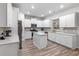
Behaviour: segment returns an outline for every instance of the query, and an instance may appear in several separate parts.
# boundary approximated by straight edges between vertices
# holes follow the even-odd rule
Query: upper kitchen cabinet
[[[10,4],[5,3],[1,3],[0,6],[0,27],[11,27],[12,25],[12,5]]]
[[[59,27],[66,27],[65,20],[65,16],[63,16],[59,18]]]
[[[41,26],[48,27],[52,27],[51,20],[49,19],[45,19],[42,24],[44,24]]]
[[[79,26],[78,20],[79,22],[78,18],[79,20],[79,13],[71,13],[73,14],[64,15],[66,16],[61,16],[59,19],[59,26],[62,27],[75,27]]]
[[[27,19],[24,19],[23,21],[24,27],[31,27],[31,20]]]
[[[12,17],[13,13],[12,14],[13,11],[12,4],[8,3],[7,6],[7,27],[12,27],[12,19],[13,15]]]

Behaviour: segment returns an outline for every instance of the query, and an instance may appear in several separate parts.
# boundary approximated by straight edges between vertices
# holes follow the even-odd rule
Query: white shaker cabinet
[[[15,43],[11,43],[0,45],[0,56],[17,56],[18,54],[18,44],[20,43],[16,42]]]
[[[55,39],[56,37],[55,33],[48,33],[48,39],[52,41],[56,41],[56,39]]]
[[[73,36],[71,36],[63,35],[62,38],[64,39],[61,39],[61,44],[65,45],[65,46],[73,48],[73,44],[74,46],[73,41]]]
[[[37,23],[37,27],[43,27],[43,21],[38,20]]]
[[[13,11],[12,4],[8,3],[7,6],[7,27],[12,27],[12,23]]]
[[[5,3],[0,3],[0,27],[6,26],[7,22],[7,4]]]
[[[61,16],[59,19],[59,26],[61,27],[65,27],[66,26],[65,21],[65,16]]]
[[[25,31],[24,35],[24,39],[31,39],[32,37],[32,32],[30,31]]]
[[[64,37],[60,34],[55,33],[55,42],[56,42],[60,44],[62,43],[63,40],[64,42],[63,38]]]
[[[79,15],[79,13],[74,13],[70,14],[59,17],[59,26],[62,27],[75,27],[79,25],[78,23],[79,19],[78,21]]]
[[[45,19],[42,24],[43,27],[51,27],[51,20],[49,19]]]
[[[49,33],[48,35],[48,39],[51,41],[58,43],[62,45],[73,49],[78,48],[76,42],[77,44],[77,39],[75,34],[71,34],[73,35],[65,33],[60,32],[62,33]]]
[[[12,6],[9,2],[9,4],[5,3],[1,3],[0,6],[0,27],[11,27],[12,23]]]
[[[67,27],[75,27],[77,25],[75,24],[76,18],[76,13],[72,13],[74,14],[70,14],[65,16],[65,20],[66,24],[65,22],[66,26]]]

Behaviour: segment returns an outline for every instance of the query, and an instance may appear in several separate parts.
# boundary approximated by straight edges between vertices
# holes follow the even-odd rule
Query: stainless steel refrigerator
[[[19,20],[18,23],[18,31],[19,43],[19,49],[22,49],[22,21]]]

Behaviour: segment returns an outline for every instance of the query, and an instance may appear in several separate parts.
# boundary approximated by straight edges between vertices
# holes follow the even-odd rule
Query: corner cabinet
[[[69,14],[64,16],[59,17],[59,26],[62,27],[75,27],[79,26],[79,22],[78,24],[79,20],[78,21],[79,17],[79,13],[71,13],[73,14]]]
[[[0,3],[0,27],[11,27],[12,21],[12,4],[8,3]]]

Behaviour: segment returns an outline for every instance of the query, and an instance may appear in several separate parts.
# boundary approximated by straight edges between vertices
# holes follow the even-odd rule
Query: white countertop
[[[7,36],[5,40],[0,40],[0,45],[6,44],[19,42],[18,36],[16,35],[14,36],[8,37]]]
[[[73,36],[77,34],[74,34],[69,33],[59,32],[48,32],[50,33],[54,33],[59,34],[68,35]]]
[[[44,32],[40,31],[39,32],[35,32],[35,34],[40,35],[46,35]]]
[[[55,33],[62,34],[73,36],[77,34],[66,33],[62,32],[61,32],[57,32]]]

